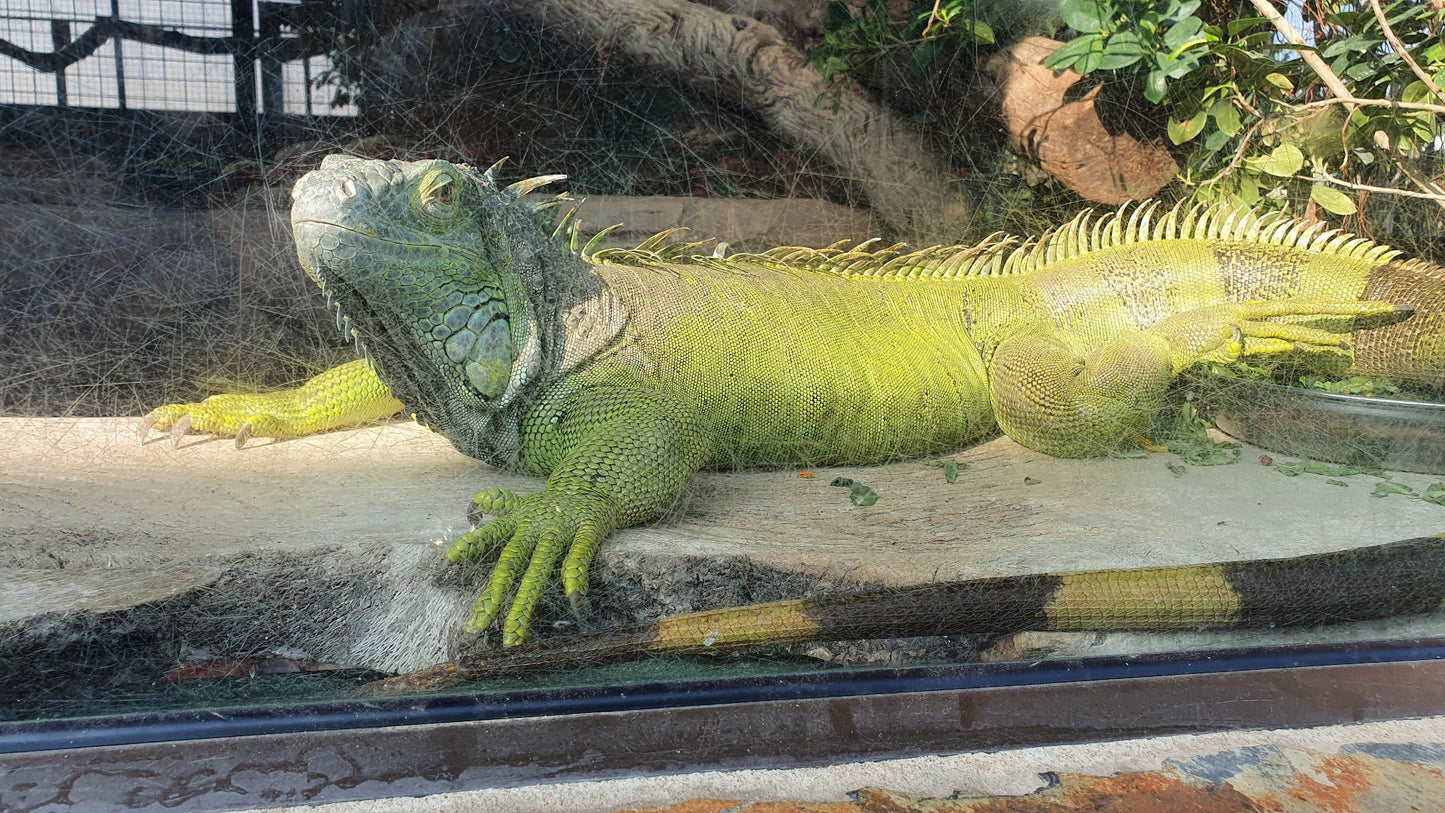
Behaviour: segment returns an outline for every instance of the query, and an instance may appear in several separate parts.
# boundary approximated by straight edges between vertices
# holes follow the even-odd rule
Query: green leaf
[[[1246,30],[1263,24],[1267,22],[1265,18],[1258,16],[1253,16],[1249,17],[1242,17],[1231,21],[1227,24],[1226,29],[1228,36],[1233,37]]]
[[[1260,185],[1257,177],[1246,171],[1236,173],[1234,197],[1238,202],[1247,208],[1257,203],[1261,196]]]
[[[1203,21],[1197,17],[1187,17],[1169,28],[1163,38],[1164,45],[1171,51],[1178,50],[1193,37],[1198,34],[1203,26]]]
[[[1304,156],[1300,149],[1292,144],[1282,144],[1274,149],[1268,156],[1250,159],[1249,164],[1252,168],[1277,177],[1290,177],[1303,167]]]
[[[1288,95],[1293,94],[1294,90],[1293,83],[1285,76],[1276,72],[1271,72],[1264,77],[1265,81],[1281,90]]]
[[[1413,489],[1407,486],[1398,483],[1388,482],[1378,482],[1371,496],[1381,498],[1392,495],[1417,496]]]
[[[1231,138],[1238,134],[1242,127],[1241,120],[1237,109],[1230,100],[1226,99],[1215,104],[1210,113],[1214,120],[1217,128]]]
[[[1333,464],[1312,460],[1305,463],[1305,472],[1327,477],[1344,477],[1371,473],[1376,470],[1364,467],[1347,464]]]
[[[1148,73],[1144,94],[1147,100],[1156,104],[1162,102],[1165,97],[1167,89],[1167,78],[1162,69],[1155,68]]]
[[[1180,120],[1171,119],[1168,123],[1167,134],[1171,142],[1177,145],[1182,144],[1192,139],[1202,131],[1207,119],[1207,111],[1200,110],[1188,119]]]
[[[1223,148],[1230,141],[1230,136],[1220,130],[1216,129],[1209,134],[1206,138],[1203,145],[1205,149],[1214,152]]]
[[[1103,58],[1105,44],[1102,37],[1094,34],[1092,40],[1089,44],[1089,48],[1080,55],[1073,65],[1073,69],[1081,75],[1086,75],[1100,68]]]
[[[865,484],[859,483],[848,477],[840,476],[833,479],[829,485],[850,488],[850,501],[856,506],[867,506],[875,504],[879,496],[874,490]]]
[[[1445,483],[1436,483],[1429,485],[1424,495],[1424,500],[1440,505],[1445,506]]]
[[[1357,62],[1347,67],[1343,74],[1348,78],[1359,81],[1371,76],[1376,72],[1377,66],[1369,62]]]
[[[1326,210],[1334,214],[1343,216],[1355,213],[1357,208],[1353,200],[1343,193],[1326,185],[1316,184],[1311,189],[1310,197],[1313,201]]]
[[[1417,80],[1408,84],[1401,93],[1401,100],[1407,103],[1431,103],[1434,99],[1433,94],[1423,82]]]
[[[1199,64],[1199,55],[1194,52],[1187,52],[1171,61],[1164,69],[1166,76],[1173,78],[1181,78],[1196,69]]]
[[[1435,132],[1432,120],[1428,114],[1424,114],[1423,116],[1414,120],[1411,125],[1412,132],[1419,141],[1423,144],[1427,144],[1433,141],[1435,137]]]
[[[1047,57],[1044,62],[1045,67],[1055,70],[1071,67],[1086,53],[1098,45],[1101,39],[1098,34],[1085,34],[1071,40],[1056,50]]]
[[[1109,36],[1105,43],[1099,67],[1106,70],[1116,70],[1133,64],[1143,58],[1144,53],[1141,47],[1138,35],[1131,32],[1121,32]]]
[[[1304,473],[1305,467],[1305,462],[1283,462],[1275,465],[1274,467],[1277,472],[1285,476],[1293,477]]]
[[[857,506],[870,506],[876,503],[878,499],[878,494],[871,488],[862,484],[856,483],[851,487],[850,494],[850,501]]]
[[[961,463],[956,460],[949,458],[930,461],[930,465],[942,468],[947,483],[955,483],[959,472],[968,469],[968,463]]]
[[[1063,22],[1070,28],[1081,33],[1098,32],[1103,28],[1103,15],[1097,3],[1090,0],[1067,0],[1062,4]]]
[[[989,24],[981,20],[969,20],[963,27],[971,36],[974,41],[986,44],[992,44],[996,41],[994,32]]]

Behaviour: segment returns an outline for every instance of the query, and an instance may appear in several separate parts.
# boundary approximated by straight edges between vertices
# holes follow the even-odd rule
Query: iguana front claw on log
[[[539,213],[485,173],[440,161],[396,162],[332,156],[295,184],[292,222],[300,259],[369,359],[330,370],[298,389],[264,396],[225,396],[156,410],[150,425],[225,434],[249,425],[254,436],[301,434],[405,411],[481,461],[547,476],[543,492],[519,499],[479,495],[480,508],[506,510],[496,521],[463,536],[447,555],[457,561],[497,553],[497,563],[469,625],[480,630],[503,618],[504,645],[527,642],[535,606],[560,568],[564,592],[581,602],[592,557],[613,529],[662,515],[698,469],[875,463],[948,451],[997,430],[1048,454],[1073,457],[1104,455],[1148,426],[1178,372],[1201,361],[1300,351],[1301,363],[1343,364],[1359,373],[1445,387],[1445,271],[1360,237],[1218,206],[1167,210],[1149,202],[1100,217],[1087,214],[1035,240],[995,237],[981,244],[906,252],[900,247],[785,248],[721,258],[694,244],[668,245],[664,234],[633,249],[578,250],[575,231],[549,234]],[[1216,623],[1218,607],[1207,595],[1179,612],[1195,627]],[[1060,609],[1111,601],[1109,592],[1062,592]],[[1364,571],[1403,553],[1388,547],[1381,556],[1361,550],[1355,565]]]

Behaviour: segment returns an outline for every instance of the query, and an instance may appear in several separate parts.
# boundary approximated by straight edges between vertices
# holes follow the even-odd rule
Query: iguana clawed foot
[[[365,362],[358,360],[323,372],[296,388],[264,393],[213,395],[199,402],[170,404],[157,408],[143,418],[138,428],[139,437],[144,442],[152,429],[170,433],[174,445],[185,435],[195,433],[234,438],[238,450],[252,437],[286,438],[302,436],[393,416],[402,408]]]
[[[256,432],[255,424],[250,419],[242,419],[239,425],[234,425],[234,420],[226,420],[223,416],[217,421],[214,410],[207,408],[206,402],[192,404],[171,404],[156,409],[142,418],[137,433],[140,440],[145,443],[153,429],[168,433],[172,447],[178,446],[185,435],[196,433],[217,436],[234,436],[236,449],[241,449]],[[199,425],[193,415],[202,416]]]
[[[500,549],[493,571],[463,631],[474,636],[485,632],[507,610],[502,625],[502,646],[507,647],[527,641],[536,607],[551,582],[561,560],[562,585],[574,612],[585,612],[588,571],[599,546],[617,525],[618,510],[606,499],[595,494],[542,492],[523,498],[503,489],[488,489],[473,500],[472,516],[494,515],[494,520],[461,536],[446,553],[448,560],[457,563],[481,559]]]
[[[1244,357],[1285,353],[1297,351],[1348,353],[1351,348],[1349,333],[1352,325],[1342,324],[1337,330],[1293,322],[1271,321],[1278,318],[1327,319],[1343,317],[1347,319],[1407,315],[1412,311],[1387,302],[1373,301],[1356,302],[1301,299],[1286,299],[1266,302],[1227,303],[1185,312],[1166,319],[1149,331],[1168,339],[1176,373],[1201,361],[1229,363]]]

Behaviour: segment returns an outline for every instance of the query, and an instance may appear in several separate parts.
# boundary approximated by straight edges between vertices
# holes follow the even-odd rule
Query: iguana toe
[[[500,517],[514,509],[521,499],[514,492],[500,488],[492,488],[481,491],[474,497],[471,505],[468,510],[468,518],[473,526],[480,524],[481,519],[487,516]]]
[[[508,539],[516,528],[517,522],[515,517],[499,517],[491,522],[464,534],[455,541],[445,554],[446,559],[451,563],[458,564],[484,557]]]

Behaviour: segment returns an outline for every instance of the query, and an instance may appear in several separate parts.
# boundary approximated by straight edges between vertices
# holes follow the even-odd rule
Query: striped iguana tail
[[[1005,635],[1028,630],[1079,632],[1162,631],[1313,626],[1436,611],[1445,599],[1445,536],[1441,535],[1296,557],[1207,564],[1035,574],[978,579],[901,588],[876,588],[833,597],[779,601],[669,616],[644,625],[559,638],[498,653],[476,655],[370,684],[364,691],[372,695],[438,690],[466,682],[666,655],[734,654],[756,648],[802,642],[965,634]]]

